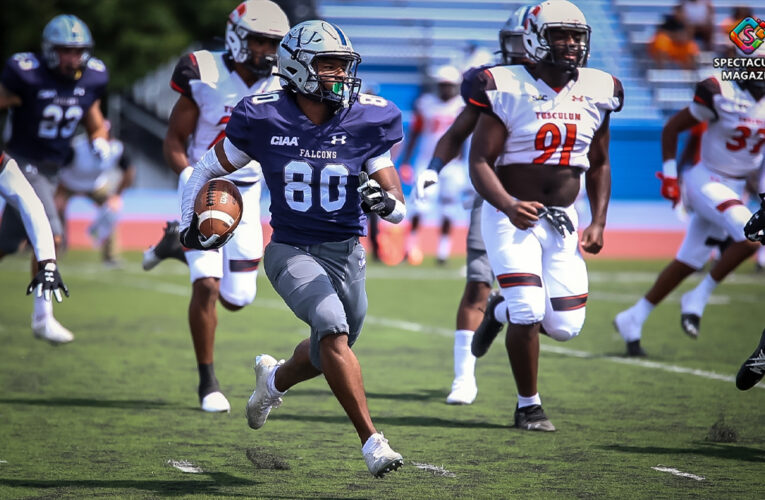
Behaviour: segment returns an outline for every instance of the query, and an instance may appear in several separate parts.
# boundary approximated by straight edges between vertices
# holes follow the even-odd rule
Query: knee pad
[[[730,237],[737,242],[746,240],[743,229],[746,224],[753,214],[745,205],[735,205],[726,210],[723,214]]]
[[[585,309],[580,310],[548,313],[541,323],[549,337],[562,342],[570,340],[578,335],[581,331],[584,322],[585,314]]]
[[[510,322],[514,324],[525,325],[533,324],[542,321],[545,315],[545,292],[542,287],[528,286],[518,286],[501,290],[506,301]]]
[[[256,296],[257,288],[254,278],[252,281],[251,286],[226,286],[225,278],[221,281],[220,296],[227,302],[235,306],[243,307],[252,303]]]

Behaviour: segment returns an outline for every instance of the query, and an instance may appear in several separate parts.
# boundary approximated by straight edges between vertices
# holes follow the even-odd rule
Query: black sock
[[[198,391],[200,402],[206,395],[219,390],[219,384],[215,375],[213,363],[208,364],[198,364],[199,378],[200,381]]]

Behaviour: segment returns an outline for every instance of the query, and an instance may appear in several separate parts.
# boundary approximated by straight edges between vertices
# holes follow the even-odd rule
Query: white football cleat
[[[451,391],[446,399],[446,404],[469,405],[473,403],[477,395],[478,390],[474,378],[473,380],[455,379],[452,384]]]
[[[370,436],[362,448],[362,452],[364,456],[368,469],[372,475],[379,478],[384,476],[388,472],[394,471],[403,465],[403,457],[389,446],[387,438],[386,440],[382,433],[376,433]]]
[[[215,391],[206,395],[202,400],[201,404],[201,408],[203,411],[212,413],[219,412],[230,412],[230,404],[226,397],[219,391]]]
[[[32,319],[32,327],[35,337],[40,339],[49,341],[53,344],[61,344],[70,342],[74,340],[74,336],[69,330],[64,327],[51,315],[41,320]]]
[[[282,402],[282,398],[271,393],[268,386],[268,381],[271,373],[284,363],[284,360],[277,361],[271,356],[267,354],[262,354],[256,357],[254,369],[256,377],[256,387],[249,399],[246,406],[246,415],[249,426],[253,429],[258,429],[264,425],[271,410],[280,406]]]

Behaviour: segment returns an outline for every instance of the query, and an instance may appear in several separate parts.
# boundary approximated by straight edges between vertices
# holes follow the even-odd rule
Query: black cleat
[[[180,240],[179,231],[179,221],[168,221],[164,229],[163,236],[157,244],[144,251],[143,257],[142,266],[145,271],[151,270],[163,260],[169,258],[173,258],[185,263],[187,262],[185,256]]]
[[[633,341],[625,343],[627,348],[626,357],[644,357],[648,355],[642,348],[640,344],[640,339]]]
[[[482,321],[474,333],[471,345],[471,352],[476,357],[481,357],[485,355],[492,343],[503,327],[503,324],[495,319],[494,312],[496,308],[504,299],[500,293],[496,292],[492,292],[488,298]]]
[[[534,431],[542,431],[551,432],[556,430],[545,414],[541,405],[533,405],[522,408],[516,406],[514,418],[515,422],[515,427],[520,429]]]
[[[681,326],[684,332],[690,337],[694,339],[698,338],[700,331],[700,316],[692,313],[682,313],[681,316]]]
[[[736,385],[739,390],[748,390],[758,383],[762,379],[765,374],[765,331],[764,329],[759,344],[753,353],[741,366],[736,377]]]

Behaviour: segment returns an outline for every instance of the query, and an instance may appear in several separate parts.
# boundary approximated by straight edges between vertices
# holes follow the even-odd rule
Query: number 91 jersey
[[[562,89],[553,89],[540,79],[535,79],[523,65],[489,67],[480,75],[470,102],[483,110],[492,114],[506,126],[508,134],[504,149],[496,161],[496,165],[523,164],[546,164],[579,167],[585,170],[589,168],[588,152],[595,133],[600,127],[608,112],[621,110],[624,97],[621,82],[606,72],[591,68],[579,68],[577,79],[569,81]]]
[[[39,166],[59,167],[67,162],[71,154],[70,141],[80,122],[95,101],[103,95],[108,79],[106,67],[99,59],[89,58],[79,79],[66,79],[50,69],[38,55],[33,53],[16,53],[6,62],[0,81],[7,90],[21,98],[21,107],[11,109],[11,136],[5,148],[13,155],[37,162]]]
[[[244,98],[235,108],[226,129],[226,136],[233,145],[261,164],[263,176],[271,194],[271,213],[272,239],[280,243],[299,245],[310,245],[324,242],[341,241],[366,234],[366,218],[361,208],[358,176],[362,170],[372,173],[384,166],[393,167],[389,157],[391,147],[401,141],[403,134],[400,110],[394,104],[378,96],[361,94],[350,108],[340,110],[320,126],[311,122],[299,108],[293,95],[280,91]]]

